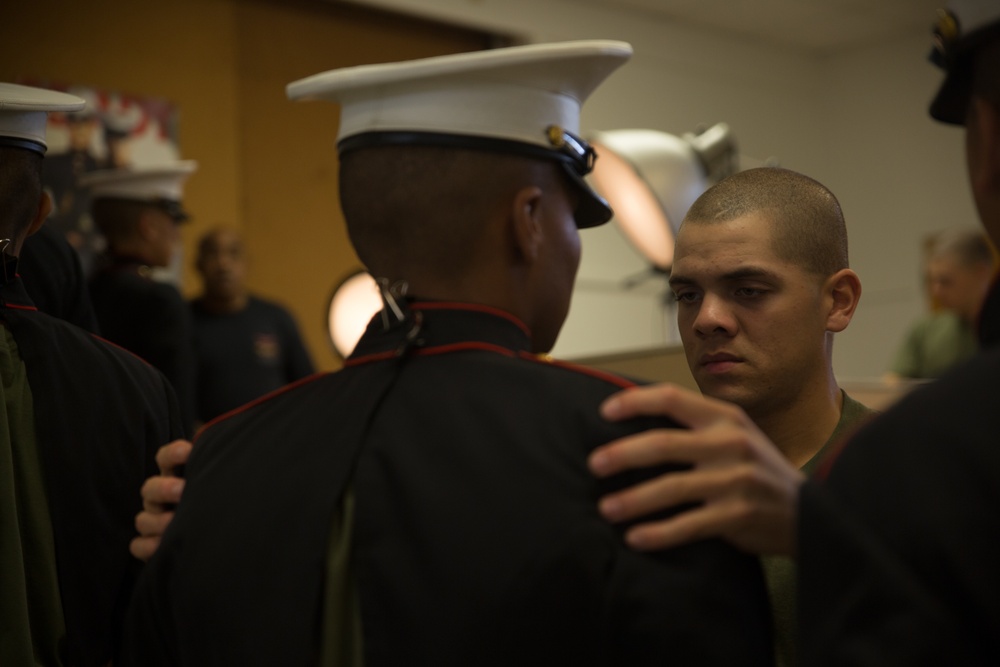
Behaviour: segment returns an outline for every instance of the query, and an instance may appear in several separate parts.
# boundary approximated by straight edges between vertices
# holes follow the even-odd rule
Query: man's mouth
[[[727,372],[743,361],[740,357],[727,353],[704,354],[699,360],[699,365],[707,372],[711,374],[719,374]]]

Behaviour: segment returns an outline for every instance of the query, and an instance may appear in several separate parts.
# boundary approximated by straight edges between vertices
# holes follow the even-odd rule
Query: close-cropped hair
[[[849,266],[847,231],[840,204],[832,192],[816,180],[791,170],[773,167],[763,167],[738,172],[717,183],[700,196],[690,208],[682,225],[731,221],[749,215],[762,215],[772,228],[774,249],[777,256],[815,274],[825,277]]]
[[[36,152],[16,147],[0,147],[0,234],[5,238],[15,238],[25,231],[37,213],[42,191],[42,156]]]
[[[362,262],[373,272],[403,264],[451,275],[459,275],[476,261],[474,253],[484,228],[484,221],[502,209],[516,190],[530,180],[533,160],[514,155],[438,146],[390,145],[353,150],[341,156],[340,181],[340,200],[350,239]]]

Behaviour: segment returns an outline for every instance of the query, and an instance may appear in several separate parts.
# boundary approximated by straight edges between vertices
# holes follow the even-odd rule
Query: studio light
[[[614,219],[632,245],[660,272],[668,272],[672,261],[675,235],[680,224],[691,205],[708,187],[737,170],[738,156],[735,141],[727,124],[719,123],[698,133],[686,133],[680,137],[659,131],[646,129],[623,129],[594,133],[589,138],[598,155],[591,177],[595,189],[607,199],[615,213]]]

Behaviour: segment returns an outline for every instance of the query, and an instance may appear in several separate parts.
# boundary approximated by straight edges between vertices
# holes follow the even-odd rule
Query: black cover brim
[[[576,223],[578,229],[582,229],[594,227],[604,224],[612,218],[613,212],[609,204],[589,186],[583,177],[579,176],[569,163],[561,162],[562,167],[572,183],[577,187],[580,195],[580,200],[574,215]]]
[[[972,89],[972,68],[962,63],[957,63],[950,70],[930,105],[929,112],[931,117],[941,122],[956,125],[964,125]]]

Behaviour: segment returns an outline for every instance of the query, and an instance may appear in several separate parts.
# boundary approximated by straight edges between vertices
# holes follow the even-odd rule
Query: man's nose
[[[728,304],[726,300],[711,294],[705,294],[702,299],[698,312],[693,323],[694,330],[700,335],[706,336],[718,333],[732,335],[736,329],[736,323]]]

